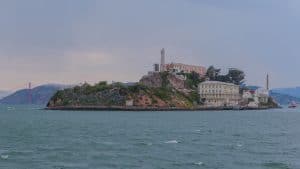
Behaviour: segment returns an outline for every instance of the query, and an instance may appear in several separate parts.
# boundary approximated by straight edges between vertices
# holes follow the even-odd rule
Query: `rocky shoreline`
[[[44,109],[49,110],[55,110],[74,111],[215,111],[234,110],[263,110],[281,108],[279,107],[267,107],[265,106],[256,108],[252,107],[204,107],[204,106],[192,108],[186,108],[166,107],[134,107],[116,106],[59,106],[55,107],[48,107]]]
[[[47,110],[73,110],[118,111],[187,111],[232,110],[262,110],[274,108],[278,108],[278,105],[270,97],[266,103],[261,103],[253,106],[243,102],[230,104],[210,104],[206,104],[200,96],[197,85],[198,81],[193,82],[191,78],[184,80],[169,72],[156,72],[143,77],[140,82],[131,85],[127,85],[120,83],[107,84],[107,82],[100,82],[94,85],[85,84],[71,88],[59,91],[52,97],[47,105]],[[235,91],[240,95],[238,90]]]

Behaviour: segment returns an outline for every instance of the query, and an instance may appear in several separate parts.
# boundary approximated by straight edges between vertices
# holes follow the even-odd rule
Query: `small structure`
[[[266,78],[266,84],[265,88],[254,86],[248,86],[246,90],[243,91],[243,99],[248,105],[248,107],[259,107],[259,105],[263,104],[267,104],[269,101],[270,96],[269,91],[269,75],[267,75]]]
[[[154,66],[154,72],[159,72],[160,67],[159,64],[156,63],[152,66]]]
[[[131,99],[127,100],[126,101],[126,106],[129,107],[133,106],[134,101]]]
[[[227,83],[216,81],[205,81],[207,82],[200,83],[198,89],[199,87],[199,94],[202,102],[207,106],[213,106],[217,107],[222,106],[238,106],[240,101],[241,101],[241,96],[239,92],[239,86],[231,83]]]
[[[267,104],[269,101],[269,91],[263,88],[257,87],[255,88],[251,87],[248,89],[243,91],[243,93],[242,97],[245,103],[246,102],[248,105],[248,107],[257,107],[261,104]]]
[[[260,88],[256,90],[255,101],[259,102],[260,103],[268,103],[269,95],[269,91],[266,89]]]

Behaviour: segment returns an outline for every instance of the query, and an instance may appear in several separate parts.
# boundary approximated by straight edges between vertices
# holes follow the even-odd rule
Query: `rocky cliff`
[[[177,90],[189,89],[188,88],[186,84],[185,79],[183,76],[175,75],[170,73],[164,72],[156,72],[152,73],[141,78],[140,83],[144,85],[145,86],[152,88],[173,88]]]

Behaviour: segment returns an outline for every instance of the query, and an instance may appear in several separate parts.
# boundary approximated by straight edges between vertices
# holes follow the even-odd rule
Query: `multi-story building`
[[[165,66],[165,70],[171,72],[178,73],[182,72],[187,73],[195,72],[199,74],[201,76],[205,76],[206,72],[206,68],[202,66],[189,65],[180,63],[169,63],[171,64],[166,64]]]
[[[210,106],[237,106],[241,100],[240,90],[239,86],[231,83],[227,83],[216,81],[205,81],[207,82],[200,83],[198,89],[199,87],[199,93],[201,100],[205,105]]]

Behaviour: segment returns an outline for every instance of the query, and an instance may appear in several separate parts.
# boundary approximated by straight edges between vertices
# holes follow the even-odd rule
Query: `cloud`
[[[159,50],[163,47],[167,49],[167,60],[207,66],[214,65],[224,68],[231,67],[238,67],[246,70],[249,83],[260,83],[267,72],[271,74],[277,74],[274,86],[295,85],[299,84],[300,80],[291,78],[297,76],[299,59],[298,55],[299,33],[299,4],[297,0],[253,0],[249,1],[231,0],[132,0],[125,1],[111,0],[50,0],[29,0],[25,1],[15,0],[2,0],[0,4],[0,61],[1,70],[0,75],[5,81],[0,83],[0,88],[8,88],[16,84],[21,84],[31,81],[35,83],[59,82],[66,83],[75,83],[87,80],[91,82],[103,80],[137,81],[143,74],[152,69],[152,64],[159,61]],[[283,63],[291,65],[286,68]],[[284,77],[285,73],[290,75]]]
[[[114,58],[108,54],[104,53],[100,51],[66,51],[63,57],[65,61],[65,65],[70,68],[79,67],[84,68],[98,66],[103,66],[113,64],[113,60]]]

